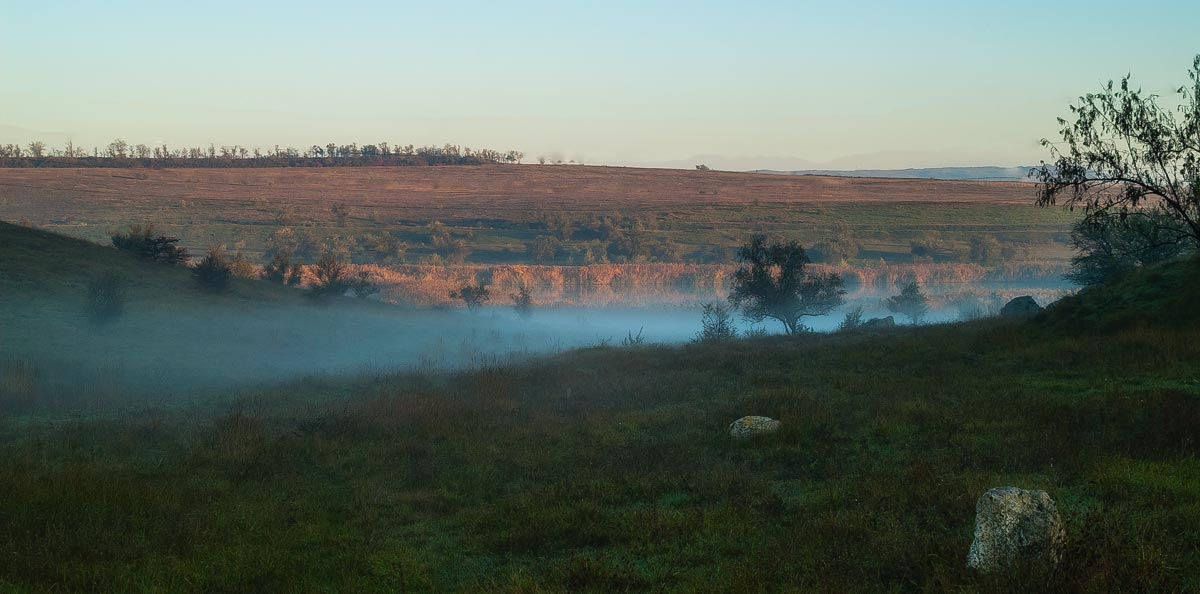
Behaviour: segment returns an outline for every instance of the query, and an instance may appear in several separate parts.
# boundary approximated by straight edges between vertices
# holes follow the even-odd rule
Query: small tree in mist
[[[528,318],[532,316],[533,312],[533,303],[531,291],[527,285],[521,283],[518,287],[517,292],[510,296],[514,303],[514,309],[519,316],[523,318]]]
[[[703,328],[693,337],[692,342],[699,343],[717,343],[730,341],[737,337],[737,331],[733,323],[731,311],[723,305],[715,303],[708,303],[703,305],[701,323]]]
[[[333,254],[327,252],[319,258],[312,268],[313,278],[312,295],[316,297],[325,297],[342,296],[353,286],[354,280],[350,275],[349,266]]]
[[[841,277],[835,273],[810,273],[806,267],[810,262],[799,242],[774,240],[769,243],[765,235],[754,235],[749,243],[740,248],[738,255],[740,266],[733,276],[733,287],[728,301],[735,307],[739,307],[747,319],[757,323],[769,318],[782,322],[789,335],[803,330],[802,317],[825,315],[842,304],[845,293]]]
[[[366,299],[380,292],[380,288],[374,281],[370,273],[365,270],[359,270],[355,276],[352,283],[351,289],[355,296],[360,299]]]
[[[454,299],[459,299],[465,304],[469,311],[475,311],[482,306],[489,300],[491,295],[487,286],[481,283],[477,284],[469,284],[450,292],[449,296]]]
[[[1175,110],[1159,105],[1157,96],[1131,87],[1129,75],[1115,86],[1111,80],[1099,92],[1083,95],[1070,108],[1072,121],[1059,118],[1061,142],[1042,141],[1055,162],[1043,165],[1031,174],[1038,179],[1038,205],[1048,206],[1060,203],[1084,209],[1086,224],[1095,223],[1096,227],[1076,227],[1076,246],[1081,253],[1076,269],[1080,279],[1090,282],[1110,278],[1111,264],[1123,260],[1136,264],[1137,257],[1109,259],[1113,248],[1104,234],[1119,241],[1128,231],[1140,249],[1154,250],[1181,243],[1194,251],[1200,244],[1200,54],[1188,72],[1189,81],[1177,89],[1179,104]]]
[[[855,330],[861,327],[864,322],[864,310],[862,306],[856,306],[845,313],[843,320],[839,324],[837,329],[839,332]]]
[[[229,261],[222,246],[215,246],[210,248],[204,258],[192,268],[192,276],[203,290],[214,293],[221,293],[227,291],[232,273]]]
[[[926,295],[922,291],[917,282],[913,281],[905,285],[899,295],[888,297],[886,303],[888,309],[894,313],[907,316],[912,324],[919,323],[930,309]]]
[[[275,252],[269,262],[264,266],[263,277],[267,281],[290,286],[298,286],[302,279],[302,267],[294,258],[292,250],[282,249]]]
[[[90,280],[85,293],[85,314],[90,321],[95,324],[102,324],[110,322],[118,318],[123,314],[125,305],[124,278],[112,270]]]
[[[145,259],[170,264],[178,264],[186,262],[189,256],[186,248],[178,246],[179,238],[168,236],[157,231],[151,223],[144,224],[131,224],[126,231],[114,233],[110,236],[112,244],[119,249],[134,253]]]

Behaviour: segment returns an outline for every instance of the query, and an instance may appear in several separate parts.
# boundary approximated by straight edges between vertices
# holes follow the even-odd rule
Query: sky
[[[526,162],[542,157],[600,164],[690,167],[700,161],[720,169],[836,169],[1035,164],[1047,155],[1038,140],[1054,136],[1073,99],[1129,72],[1143,89],[1169,96],[1183,82],[1199,47],[1200,1],[1116,2],[1105,0],[842,2],[573,1],[341,2],[0,1],[0,143],[43,140],[55,147],[70,139],[80,146],[103,146],[118,136],[133,144],[289,146],[335,143],[452,144],[526,152]]]

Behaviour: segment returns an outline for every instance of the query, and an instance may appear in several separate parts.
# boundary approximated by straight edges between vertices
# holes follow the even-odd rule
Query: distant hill
[[[768,173],[788,175],[809,175],[851,177],[954,180],[967,181],[1031,181],[1027,174],[1035,168],[1027,166],[1011,167],[982,166],[978,167],[950,167],[872,170],[802,170],[790,171],[756,170],[755,173]]]

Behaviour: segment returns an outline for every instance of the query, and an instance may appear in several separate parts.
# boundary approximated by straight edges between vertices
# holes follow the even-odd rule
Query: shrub
[[[452,235],[449,228],[439,221],[435,221],[427,226],[430,234],[430,244],[441,260],[451,264],[461,264],[465,262],[471,250],[467,242],[473,235],[469,230],[464,237],[456,238]]]
[[[490,298],[490,292],[486,285],[481,284],[469,284],[450,292],[449,296],[454,299],[459,299],[463,301],[469,311],[474,311],[483,306]]]
[[[293,260],[293,253],[289,250],[280,250],[275,252],[270,261],[265,266],[263,272],[263,278],[274,283],[290,286],[298,286],[302,279],[302,267]]]
[[[230,270],[233,276],[253,280],[258,280],[261,276],[261,271],[241,253],[236,253],[229,261]]]
[[[1002,256],[1002,249],[1000,243],[996,238],[991,236],[975,235],[970,238],[969,243],[969,247],[968,258],[971,262],[986,266],[995,264],[999,262]]]
[[[358,240],[360,250],[377,263],[385,264],[405,263],[408,247],[406,243],[399,240],[387,232],[379,232],[379,233],[363,235]]]
[[[514,309],[519,316],[523,318],[528,318],[532,316],[533,310],[533,305],[531,292],[527,285],[521,283],[518,287],[518,292],[511,296],[514,302]]]
[[[864,322],[864,311],[861,306],[857,306],[847,311],[843,319],[839,324],[837,331],[849,331],[861,327]]]
[[[115,233],[111,235],[111,241],[114,246],[122,250],[132,252],[145,259],[170,264],[177,264],[186,262],[189,256],[186,248],[178,246],[179,238],[167,236],[157,231],[151,223],[144,224],[131,224],[124,233]]]
[[[227,291],[232,273],[229,261],[222,246],[215,246],[209,249],[205,257],[196,265],[192,269],[192,275],[203,290],[215,293],[221,293]]]
[[[918,323],[930,309],[926,295],[922,292],[917,282],[913,281],[904,286],[900,294],[887,298],[886,303],[889,310],[908,317],[912,323]]]
[[[90,281],[85,294],[85,312],[89,320],[97,324],[107,323],[118,318],[123,314],[125,305],[124,278],[115,272],[110,271]]]
[[[703,304],[702,317],[702,329],[691,341],[698,343],[718,343],[736,339],[737,331],[733,324],[731,311],[723,305],[715,303]]]
[[[350,277],[348,265],[331,253],[326,252],[312,268],[314,280],[312,288],[312,295],[318,297],[340,296],[345,294],[352,286],[354,281]]]
[[[552,262],[558,259],[563,250],[562,242],[553,236],[545,235],[537,237],[527,245],[527,253],[533,261],[540,263]]]
[[[355,296],[360,299],[365,299],[380,292],[379,286],[374,283],[369,272],[365,270],[360,270],[354,279],[351,288]]]
[[[834,225],[832,236],[827,239],[813,246],[814,258],[818,261],[833,264],[841,264],[848,260],[857,258],[861,250],[861,245],[847,225],[840,222]]]

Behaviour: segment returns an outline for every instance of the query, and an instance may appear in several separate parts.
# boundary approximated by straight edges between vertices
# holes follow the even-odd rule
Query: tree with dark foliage
[[[268,281],[289,286],[298,286],[302,278],[302,266],[294,260],[292,251],[288,249],[278,249],[272,256],[271,260],[264,267],[263,278]]]
[[[908,317],[911,323],[919,323],[930,309],[927,296],[922,292],[918,283],[914,281],[905,285],[899,295],[888,297],[886,303],[889,310]]]
[[[351,289],[354,282],[350,275],[348,265],[331,253],[328,252],[321,256],[312,268],[314,281],[312,288],[312,294],[317,297],[326,297],[341,296]]]
[[[463,301],[469,311],[474,311],[483,306],[490,298],[490,292],[486,285],[481,284],[469,284],[457,290],[451,291],[449,296],[454,299],[459,299]]]
[[[735,307],[740,308],[747,319],[757,323],[769,318],[777,320],[783,324],[789,335],[803,330],[802,317],[825,315],[842,304],[845,293],[842,277],[835,273],[811,273],[806,268],[810,262],[799,242],[774,240],[769,243],[765,235],[756,235],[737,252],[740,266],[733,276],[733,287],[728,301]]]
[[[119,249],[132,252],[145,259],[170,264],[178,264],[187,262],[189,255],[186,248],[178,246],[179,238],[167,236],[157,231],[151,223],[130,225],[126,232],[111,234],[111,243]]]
[[[1045,163],[1031,174],[1039,181],[1038,205],[1047,206],[1060,203],[1084,209],[1086,225],[1099,222],[1102,226],[1077,228],[1083,262],[1091,262],[1093,231],[1115,232],[1118,237],[1125,233],[1120,226],[1131,228],[1148,249],[1184,244],[1193,250],[1200,245],[1200,55],[1196,57],[1188,74],[1190,82],[1178,89],[1179,105],[1176,111],[1159,105],[1158,96],[1131,87],[1128,74],[1115,86],[1111,80],[1100,92],[1084,95],[1070,108],[1074,121],[1059,118],[1061,142],[1042,141],[1055,160],[1052,164]],[[1093,274],[1083,271],[1081,278],[1090,278]]]
[[[1169,223],[1158,220],[1166,215],[1155,210],[1143,216],[1122,219],[1117,215],[1098,213],[1080,220],[1073,228],[1071,236],[1077,252],[1071,261],[1071,269],[1064,277],[1082,286],[1090,286],[1108,283],[1142,267],[1179,258],[1184,255],[1192,248],[1188,243],[1169,240],[1173,235],[1169,229]]]
[[[221,293],[228,290],[232,271],[229,261],[222,246],[215,246],[210,248],[205,256],[199,263],[192,267],[192,275],[202,289],[215,293]]]
[[[511,296],[514,303],[514,309],[519,316],[523,318],[528,318],[532,316],[533,312],[533,303],[531,290],[526,284],[522,283],[518,286],[517,292]]]
[[[373,295],[378,294],[381,289],[374,281],[370,273],[365,270],[359,270],[351,284],[351,289],[355,296],[360,299],[366,299]]]

